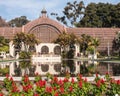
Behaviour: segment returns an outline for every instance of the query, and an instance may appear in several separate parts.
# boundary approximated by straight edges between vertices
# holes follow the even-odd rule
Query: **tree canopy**
[[[84,15],[80,22],[78,23],[77,27],[120,27],[120,19],[119,15],[120,17],[120,11],[119,13],[120,8],[120,4],[115,5],[107,3],[97,3],[99,4],[94,3],[90,3],[85,9]]]
[[[114,53],[116,51],[118,54],[120,58],[120,32],[118,32],[117,31],[116,36],[113,41],[113,47],[112,45],[113,48]]]
[[[9,50],[9,40],[4,38],[3,36],[0,36],[0,51],[8,52]]]
[[[9,25],[8,24],[0,15],[0,27],[4,27]]]
[[[28,23],[29,21],[26,16],[20,16],[22,17],[17,17],[13,19],[8,22],[9,26],[14,27],[20,27]]]
[[[54,14],[52,13],[51,15],[56,15],[56,19],[59,21],[60,21],[65,24],[67,25],[70,24],[66,22],[70,22],[73,25],[77,27],[109,27],[107,28],[112,27],[120,27],[120,3],[116,4],[104,3],[91,3],[86,6],[85,8],[84,3],[83,1],[77,2],[77,0],[76,0],[72,3],[68,2],[66,6],[64,7],[63,12],[63,16],[59,16],[59,14],[55,13]]]
[[[83,13],[84,5],[83,1],[78,2],[76,1],[72,2],[74,3],[68,2],[67,4],[64,8],[63,13],[65,15],[61,16],[57,16],[59,15],[55,13],[51,13],[51,15],[56,15],[56,19],[59,21],[63,22],[64,24],[68,25],[69,22],[71,25],[75,25],[77,22],[78,21],[82,20],[81,19],[81,17]]]
[[[13,42],[16,48],[20,51],[29,51],[27,50],[31,51],[31,47],[32,49],[35,45],[36,44],[40,43],[39,42],[38,38],[37,40],[34,34],[26,34],[22,32],[19,33],[17,33],[14,37]]]

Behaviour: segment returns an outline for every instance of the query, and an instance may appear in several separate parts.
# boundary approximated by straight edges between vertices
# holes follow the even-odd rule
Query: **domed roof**
[[[65,31],[64,30],[64,25],[63,25],[56,21],[51,19],[46,16],[47,17],[42,16],[40,17],[39,18],[28,23],[24,26],[24,31],[28,33],[28,31],[29,33],[31,29],[37,26],[44,25],[53,26],[54,27],[61,32]]]

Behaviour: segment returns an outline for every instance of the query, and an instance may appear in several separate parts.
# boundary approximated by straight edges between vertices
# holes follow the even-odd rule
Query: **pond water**
[[[45,75],[48,73],[59,76],[64,76],[66,72],[68,72],[72,75],[70,76],[76,76],[76,74],[80,73],[84,75],[82,76],[93,76],[96,74],[94,73],[99,73],[101,75],[105,75],[106,73],[107,72],[113,76],[120,76],[120,64],[118,63],[110,63],[91,61],[86,61],[70,60],[57,61],[59,62],[55,61],[57,60],[53,61],[55,60],[50,61],[46,62],[48,61],[43,62],[42,60],[38,61],[22,61],[6,62],[0,62],[0,76],[5,76],[6,72],[7,73],[13,76],[23,76],[24,74],[28,74],[29,76],[33,76],[37,73],[38,73],[44,76]]]

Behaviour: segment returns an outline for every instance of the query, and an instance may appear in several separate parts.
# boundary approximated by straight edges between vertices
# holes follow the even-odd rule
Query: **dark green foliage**
[[[35,44],[38,44],[39,42],[38,38],[37,40],[34,34],[26,34],[22,32],[21,32],[19,33],[18,33],[14,36],[13,43],[14,44],[16,49],[19,51],[32,51],[34,48]]]
[[[74,57],[74,50],[70,49],[67,53],[67,58],[69,59],[73,59]]]
[[[22,51],[20,53],[19,59],[30,59],[31,57],[31,53],[30,52]]]
[[[67,4],[64,8],[63,13],[65,15],[61,16],[57,16],[59,15],[55,13],[51,13],[51,15],[55,15],[57,20],[62,22],[63,24],[68,25],[70,22],[72,26],[73,24],[74,26],[77,22],[78,21],[82,20],[81,19],[81,17],[83,13],[84,8],[84,4],[83,1],[77,2],[77,0],[75,0],[73,3],[69,2]],[[70,21],[69,23],[67,22]]]
[[[112,47],[113,51],[118,53],[118,54],[120,58],[120,32],[117,32],[116,37],[114,38]]]
[[[18,17],[13,19],[8,22],[9,24],[9,26],[14,27],[20,27],[28,23],[29,21],[26,16],[20,16],[22,17]]]
[[[9,50],[9,46],[8,48],[9,44],[9,40],[4,38],[3,36],[0,36],[0,51],[3,51],[8,52]]]
[[[62,22],[63,23],[67,25],[71,23],[71,25],[73,25],[77,27],[108,27],[106,28],[115,27],[120,27],[120,3],[119,3],[115,5],[116,4],[105,3],[101,3],[95,4],[97,3],[92,3],[88,4],[85,8],[84,5],[83,1],[77,2],[77,0],[76,0],[72,3],[68,2],[66,6],[64,8],[63,12],[63,16],[58,16],[58,14],[54,13],[54,14],[52,13],[51,15],[55,15],[57,20]]]
[[[85,9],[85,11],[84,15],[82,19],[77,26],[78,27],[120,27],[119,23],[120,24],[119,16],[120,16],[119,8],[120,4],[115,5],[107,3],[97,3],[99,4],[94,3],[90,3]]]

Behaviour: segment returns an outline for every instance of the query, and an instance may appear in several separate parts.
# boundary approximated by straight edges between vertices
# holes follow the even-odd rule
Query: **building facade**
[[[116,34],[116,32],[120,31],[120,28],[73,28],[67,27],[54,20],[50,19],[46,14],[47,13],[46,10],[42,10],[41,13],[42,13],[40,17],[37,19],[32,21],[21,27],[0,27],[0,36],[4,36],[5,38],[10,39],[12,40],[14,35],[17,33],[22,32],[26,33],[30,34],[28,33],[32,33],[43,43],[50,43],[55,39],[57,38],[59,34],[60,34],[64,31],[69,33],[73,33],[77,36],[79,37],[83,34],[86,34],[91,36],[96,37],[99,39],[100,39],[100,45],[97,50],[101,50],[103,51],[107,50],[108,46],[109,43],[109,49],[112,50],[112,42]],[[14,46],[11,45],[10,51],[11,49],[11,55],[14,50]],[[78,48],[77,50],[79,50]]]

